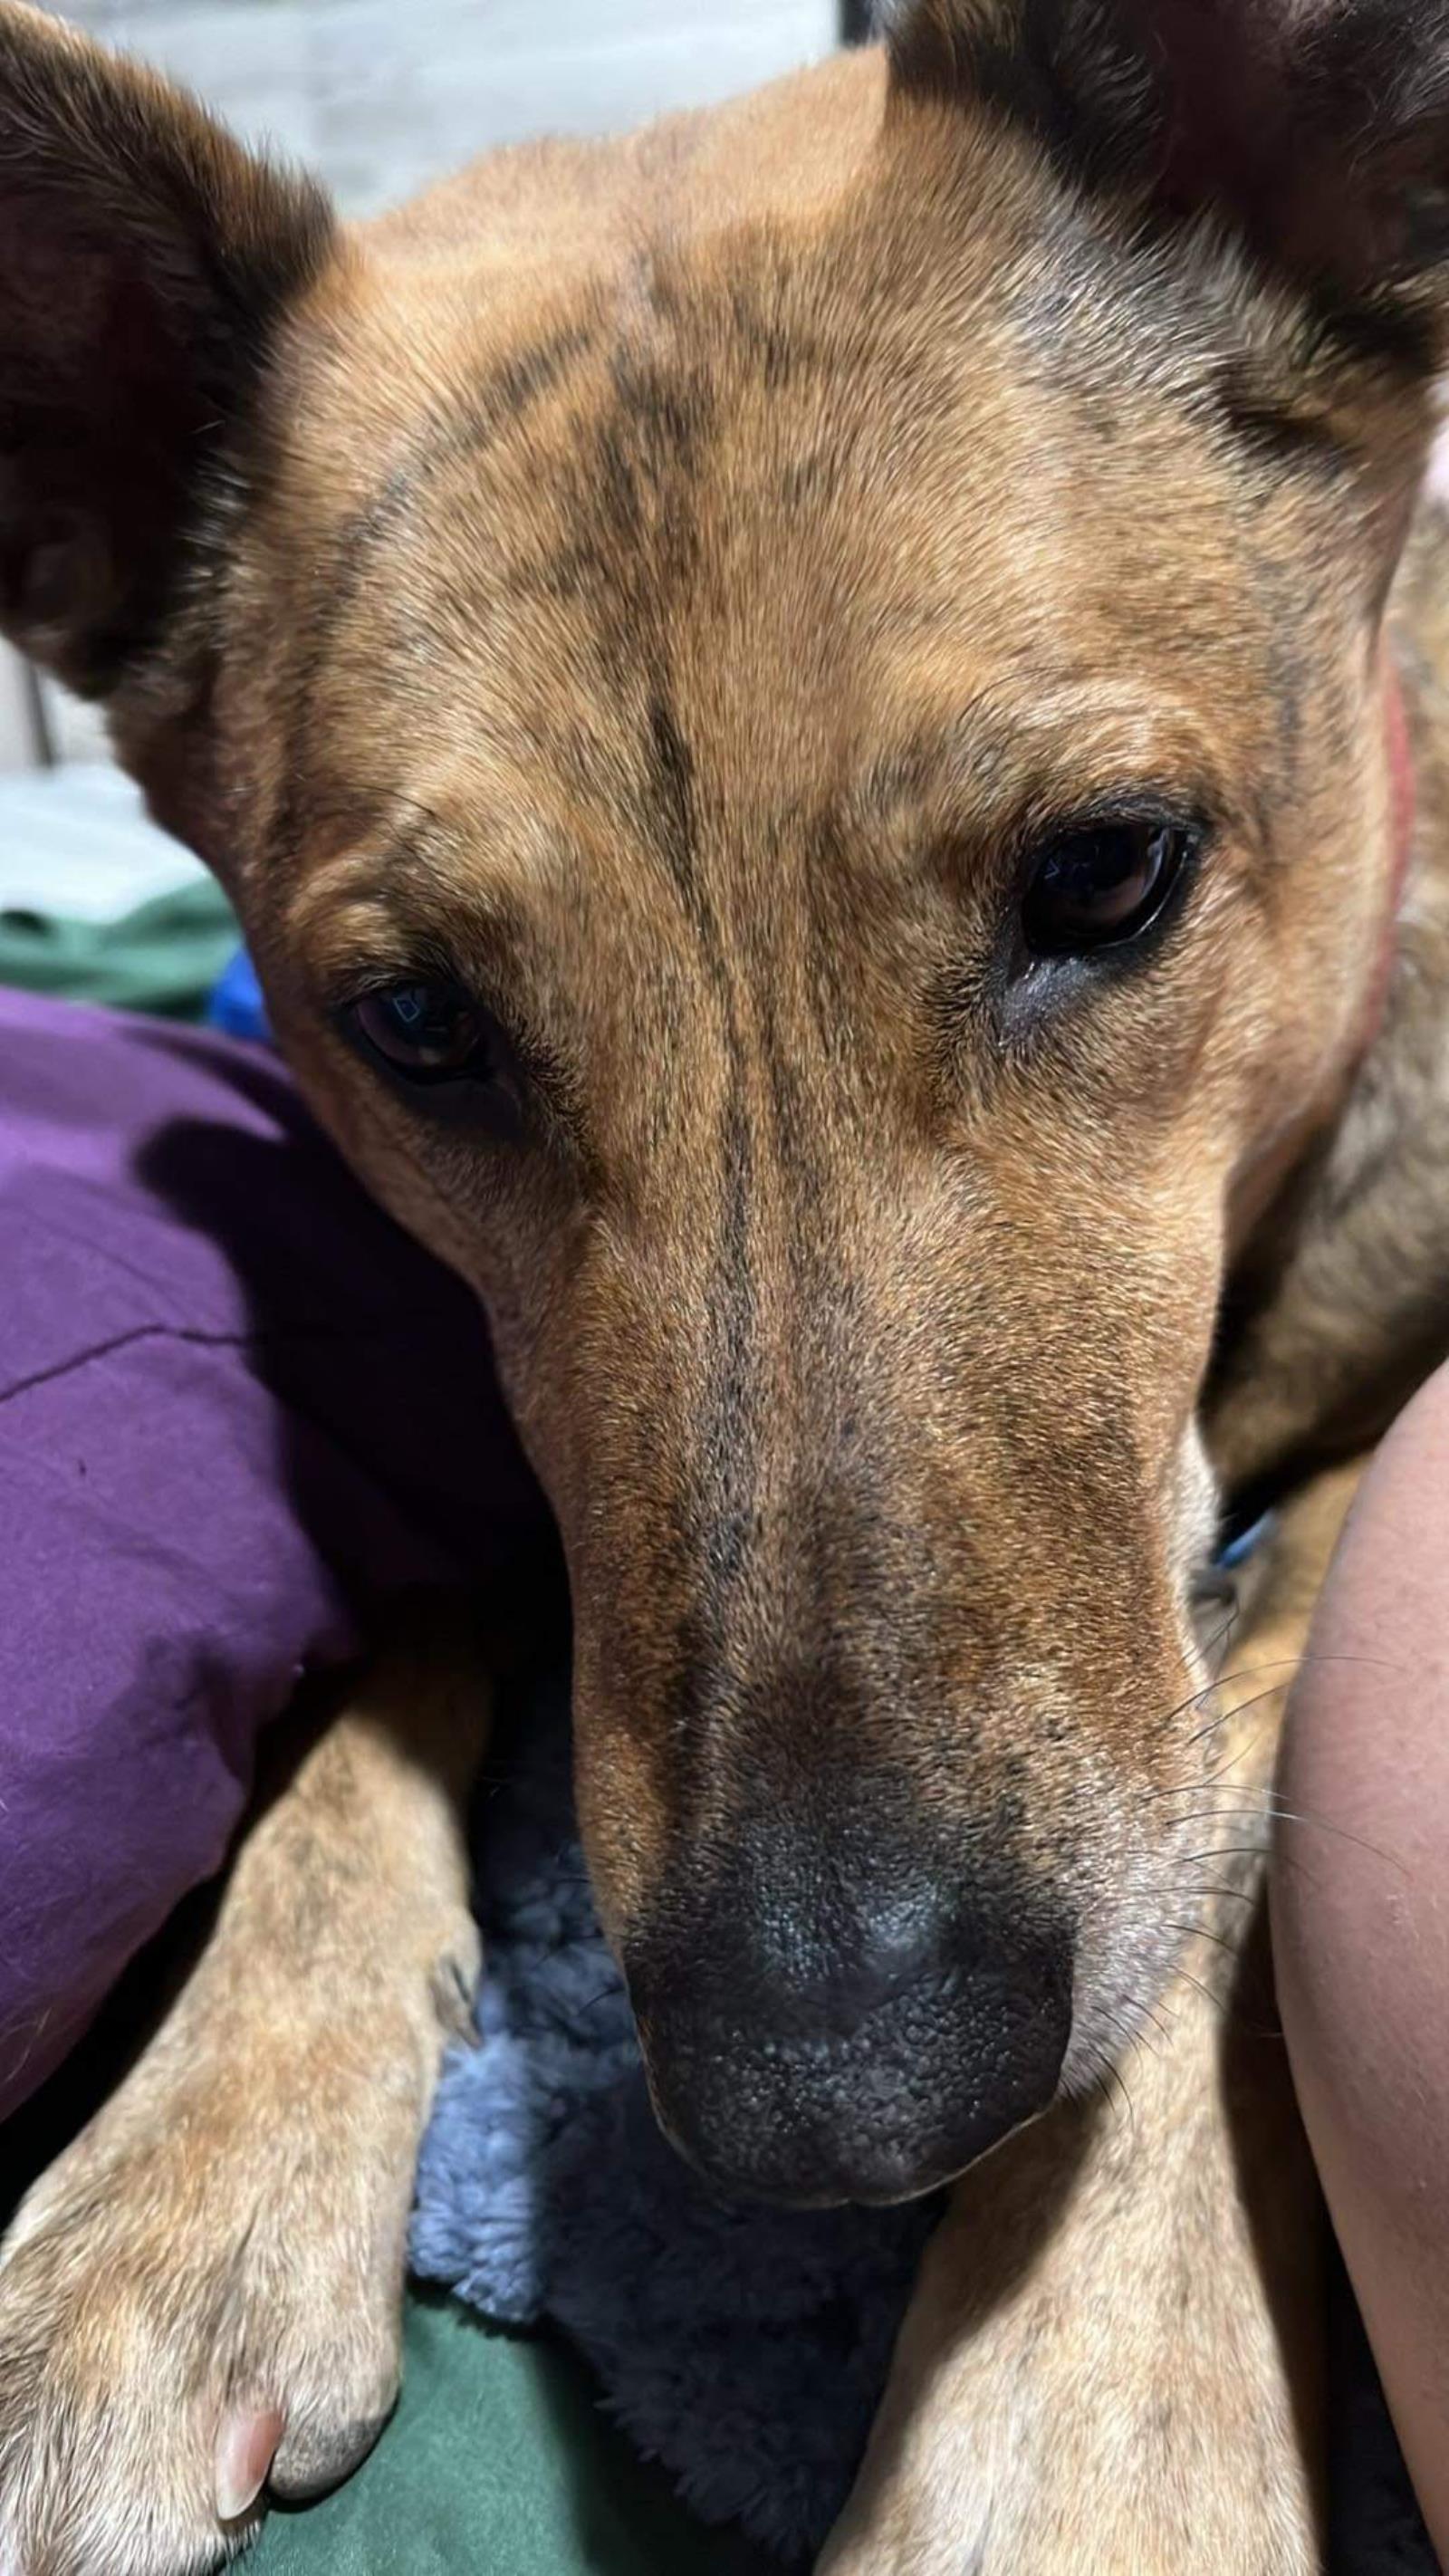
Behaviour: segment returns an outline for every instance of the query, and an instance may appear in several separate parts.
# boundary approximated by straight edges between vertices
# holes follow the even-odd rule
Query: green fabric
[[[479,2576],[781,2576],[780,2563],[733,2536],[710,2533],[678,2507],[659,2475],[641,2464],[601,2412],[582,2364],[549,2341],[492,2334],[451,2300],[417,2295],[409,2301],[403,2394],[396,2417],[370,2459],[345,2487],[307,2510],[274,2513],[246,2567],[258,2576]]]
[[[227,899],[209,879],[199,881],[138,906],[117,921],[98,924],[15,910],[0,910],[0,983],[61,997],[107,1003],[184,1019],[199,1018],[208,993],[238,945],[239,933]]]

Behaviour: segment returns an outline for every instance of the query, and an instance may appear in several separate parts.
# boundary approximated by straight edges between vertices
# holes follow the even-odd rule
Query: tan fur
[[[824,1952],[874,1873],[995,1898],[989,1934],[1045,1957],[1044,1924],[1072,1926],[1067,2106],[976,2171],[932,2260],[837,2569],[1140,2570],[1311,2566],[1311,2485],[1233,2151],[1239,2100],[1218,2059],[1217,1976],[1184,1990],[1162,2059],[1132,2066],[1136,2130],[1086,2107],[1181,1970],[1217,1766],[1264,1779],[1211,1699],[1192,1608],[1219,1487],[1291,1482],[1365,1444],[1444,1345],[1449,825],[1441,523],[1424,509],[1385,617],[1426,454],[1444,283],[1402,214],[1435,151],[1437,10],[1423,10],[1366,142],[1359,61],[1214,0],[1272,151],[1194,101],[1176,6],[1144,66],[1134,1],[945,0],[900,11],[897,44],[625,143],[507,153],[364,234],[334,233],[313,198],[262,178],[193,111],[20,9],[0,15],[0,620],[108,708],[123,757],[235,893],[294,1067],[344,1149],[393,1210],[479,1290],[515,1417],[559,1519],[574,1593],[581,1814],[602,1914],[640,1995],[641,2037],[667,2111],[710,2056],[667,2045],[652,1993],[715,1994],[716,2028],[749,2054],[753,1952],[722,2022],[730,1943],[777,1940],[769,1879],[783,1849]],[[38,2571],[169,2576],[220,2548],[204,2474],[226,2388],[201,2363],[216,2279],[247,2278],[256,2196],[282,2158],[328,2176],[346,2223],[310,2194],[297,2271],[343,2346],[299,2355],[287,2287],[243,2301],[248,2388],[333,2444],[391,2382],[402,2201],[438,2048],[434,1964],[460,1952],[461,1842],[426,1755],[356,1794],[346,1728],[245,1845],[214,1943],[155,2052],[32,2203],[0,2271],[2,2494]],[[1077,814],[1149,791],[1211,824],[1210,859],[1151,967],[1047,999],[1007,955],[1028,853]],[[515,1131],[505,1144],[402,1098],[344,1035],[350,999],[438,963],[507,1018]],[[347,2057],[329,2138],[294,2091],[319,2035],[299,1930],[334,1881],[349,1986],[377,1993],[368,2067]],[[1402,671],[1420,765],[1418,824],[1390,1007],[1365,1062],[1391,879],[1385,656]],[[118,272],[150,318],[100,371],[56,302],[23,290],[41,220],[47,257],[103,310]],[[928,2128],[954,2066],[946,2044],[899,2105],[902,2188],[960,2168]],[[1273,2073],[1255,2070],[1252,2163],[1303,2208]],[[144,2134],[164,2140],[163,2186],[90,2189]],[[1197,2326],[1144,2293],[1180,2243]],[[159,2429],[146,2388],[159,2348],[188,2402]],[[367,2297],[332,2291],[361,2240],[384,2249]],[[1290,1533],[1290,1566],[1320,1562],[1326,1497]],[[1302,1599],[1253,1639],[1297,1651]],[[135,429],[159,385],[176,443]],[[388,1902],[348,1895],[364,1855]]]

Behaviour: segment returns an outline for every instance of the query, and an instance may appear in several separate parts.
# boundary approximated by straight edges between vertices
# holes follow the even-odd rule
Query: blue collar
[[[1213,1561],[1215,1568],[1233,1572],[1248,1562],[1271,1531],[1276,1521],[1276,1513],[1271,1509],[1261,1513],[1247,1525],[1238,1525],[1230,1518],[1221,1539],[1217,1553]]]

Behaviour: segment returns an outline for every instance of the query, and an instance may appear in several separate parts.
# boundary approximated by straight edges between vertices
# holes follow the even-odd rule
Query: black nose
[[[876,1838],[863,1865],[855,1831],[823,1853],[774,1825],[754,1834],[706,1879],[707,1894],[667,1908],[652,1932],[628,1944],[625,1961],[657,2112],[672,2141],[719,2188],[792,2204],[901,2201],[953,2177],[1054,2098],[1071,2029],[1071,1936],[1033,1888],[1002,1867],[972,1873],[882,1851]]]

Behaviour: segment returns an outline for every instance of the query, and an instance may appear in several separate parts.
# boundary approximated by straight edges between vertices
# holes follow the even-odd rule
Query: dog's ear
[[[970,94],[1025,126],[1077,176],[1175,213],[1214,209],[1249,241],[1257,255],[1323,300],[1325,311],[1376,313],[1432,364],[1441,357],[1449,308],[1449,0],[889,0],[881,12],[898,90]]]
[[[0,3],[0,629],[79,690],[104,696],[153,655],[189,573],[217,464],[235,448],[280,318],[328,259],[332,218],[320,194],[256,161],[185,96],[29,8]]]

